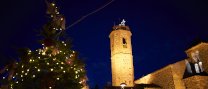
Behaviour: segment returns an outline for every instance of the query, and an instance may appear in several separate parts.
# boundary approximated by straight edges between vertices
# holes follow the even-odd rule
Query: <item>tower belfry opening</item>
[[[127,48],[127,43],[125,38],[123,38],[123,48]]]

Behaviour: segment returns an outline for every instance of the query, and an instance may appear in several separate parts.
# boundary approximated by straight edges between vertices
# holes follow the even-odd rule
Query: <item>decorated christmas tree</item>
[[[56,5],[54,2],[50,2],[46,1],[47,7],[48,7],[47,11],[48,17],[49,15],[49,20],[43,27],[41,31],[41,36],[42,34],[43,38],[40,42],[41,43],[43,47],[34,51],[27,48],[20,50],[20,60],[17,62],[13,64],[11,68],[7,68],[5,69],[9,71],[8,76],[3,78],[4,82],[8,81],[10,89],[80,89],[86,86],[86,76],[85,72],[84,63],[80,60],[76,51],[71,50],[71,45],[70,41],[64,41],[65,21],[65,20],[64,16],[60,14]]]

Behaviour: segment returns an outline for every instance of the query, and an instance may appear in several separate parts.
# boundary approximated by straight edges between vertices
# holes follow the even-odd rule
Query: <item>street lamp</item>
[[[125,89],[123,88],[128,84],[122,83],[121,84],[120,83],[121,89]]]

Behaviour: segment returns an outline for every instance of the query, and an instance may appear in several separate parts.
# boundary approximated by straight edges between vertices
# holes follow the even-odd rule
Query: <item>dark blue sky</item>
[[[132,41],[134,61],[135,79],[154,71],[167,65],[186,58],[185,50],[192,45],[193,42],[199,39],[206,41],[208,40],[208,3],[197,0],[114,0],[114,2],[102,10],[90,16],[74,26],[68,29],[67,28],[67,33],[73,40],[74,49],[80,52],[80,56],[85,60],[89,83],[92,86],[98,84],[102,86],[111,81],[111,76],[109,36],[112,27],[114,23],[119,24],[121,19],[125,18],[127,22],[126,24],[130,26],[132,34]],[[27,47],[35,49],[41,46],[37,41],[40,39],[37,36],[39,30],[47,20],[47,17],[45,13],[46,8],[44,0],[2,0],[0,7],[0,42],[1,40],[0,49],[0,64],[3,65],[8,61],[8,58],[17,58],[15,48]],[[61,9],[61,13],[65,15],[67,25],[71,24],[78,19],[106,3],[111,0],[57,0],[58,5]]]

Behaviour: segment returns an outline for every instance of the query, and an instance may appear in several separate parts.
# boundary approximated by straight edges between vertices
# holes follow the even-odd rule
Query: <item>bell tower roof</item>
[[[130,28],[124,24],[127,22],[123,19],[121,23],[118,25],[113,26],[113,31],[116,30],[126,30],[130,31]]]

